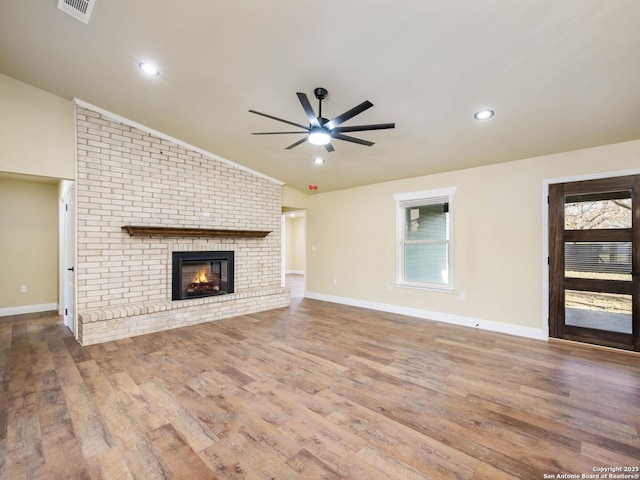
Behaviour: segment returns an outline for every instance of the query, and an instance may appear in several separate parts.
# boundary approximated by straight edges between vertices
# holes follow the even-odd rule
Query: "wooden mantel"
[[[127,232],[131,236],[159,236],[182,237],[210,237],[255,238],[264,238],[272,231],[242,230],[230,230],[218,229],[171,227],[145,226],[132,226],[123,226],[122,230]]]

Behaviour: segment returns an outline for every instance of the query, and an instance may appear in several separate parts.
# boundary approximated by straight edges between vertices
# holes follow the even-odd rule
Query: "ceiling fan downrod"
[[[322,118],[322,100],[328,95],[328,91],[324,88],[322,87],[318,87],[314,89],[314,93],[315,97],[319,100],[318,116],[319,122]]]

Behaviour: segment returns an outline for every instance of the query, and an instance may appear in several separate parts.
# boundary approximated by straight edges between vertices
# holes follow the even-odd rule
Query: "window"
[[[452,199],[456,187],[443,189],[399,194],[393,195],[397,205],[397,282],[399,286],[440,290],[452,290],[451,265],[451,231]]]

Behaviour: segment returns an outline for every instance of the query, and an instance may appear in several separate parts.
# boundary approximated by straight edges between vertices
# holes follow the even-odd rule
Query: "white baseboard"
[[[304,275],[304,270],[287,270],[286,269],[285,274],[297,274]]]
[[[57,311],[58,307],[58,303],[48,303],[46,304],[30,305],[4,308],[0,308],[0,317],[7,316],[24,314],[33,313],[45,312],[50,311]]]
[[[304,297],[319,300],[392,313],[425,319],[440,322],[458,325],[507,334],[541,340],[549,340],[542,329],[515,325],[463,316],[425,310],[414,308],[347,298],[316,293],[306,291]]]

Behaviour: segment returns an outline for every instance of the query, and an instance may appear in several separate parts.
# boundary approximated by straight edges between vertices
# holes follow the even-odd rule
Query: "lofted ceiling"
[[[24,1],[0,0],[0,72],[65,98],[77,98],[275,178],[307,194],[309,184],[318,184],[318,193],[379,182],[514,160],[640,138],[640,4],[639,0],[407,0],[400,2],[373,0],[328,0],[313,3],[303,0],[195,0],[188,2],[161,0],[95,0],[91,19],[87,25],[57,9],[57,0]],[[330,93],[323,103],[323,115],[331,118],[368,99],[375,105],[344,125],[396,122],[396,129],[351,134],[376,143],[371,148],[334,139],[334,153],[308,143],[286,150],[300,135],[253,136],[250,132],[289,131],[293,127],[247,112],[250,108],[298,123],[308,123],[295,92],[306,92],[315,109],[314,87],[324,87]],[[156,62],[161,72],[158,77],[144,77],[137,65],[144,60]],[[482,122],[473,119],[474,112],[484,107],[494,108],[496,117]],[[325,158],[325,165],[313,165],[316,156]]]

